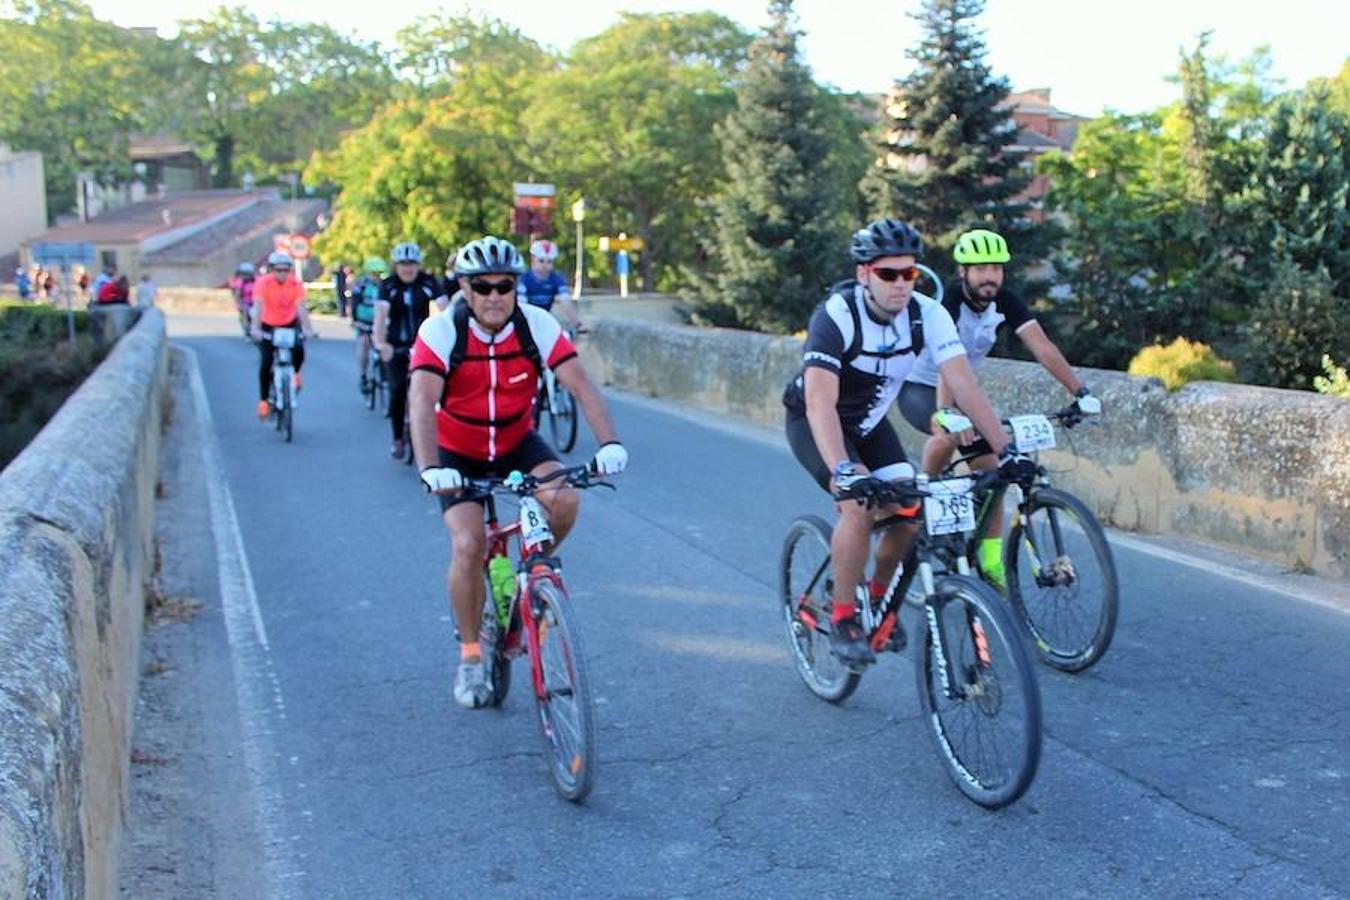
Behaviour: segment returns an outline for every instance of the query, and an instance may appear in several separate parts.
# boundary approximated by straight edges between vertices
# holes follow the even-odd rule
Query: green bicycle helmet
[[[366,274],[377,274],[381,276],[387,276],[389,269],[386,262],[382,257],[374,256],[370,256],[364,261],[363,270]]]
[[[995,264],[1004,264],[1010,262],[1011,256],[1005,239],[995,232],[984,229],[975,229],[963,233],[958,239],[952,252],[956,263],[964,265]]]

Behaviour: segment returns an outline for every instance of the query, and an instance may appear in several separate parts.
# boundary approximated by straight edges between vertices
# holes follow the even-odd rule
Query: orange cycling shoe
[[[260,419],[265,420],[268,418],[270,411],[270,406],[267,400],[259,400],[257,407],[257,414]]]

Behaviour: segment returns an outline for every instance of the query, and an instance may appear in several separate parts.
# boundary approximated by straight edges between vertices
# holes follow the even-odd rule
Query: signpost
[[[586,209],[585,197],[578,199],[571,207],[572,216],[577,226],[575,275],[573,299],[581,299],[584,265],[583,226]]]
[[[68,332],[69,341],[73,344],[75,340],[75,329],[73,315],[73,304],[71,266],[76,263],[93,267],[97,258],[95,246],[90,243],[67,243],[45,242],[33,245],[31,253],[34,259],[45,268],[55,266],[60,267],[66,297]]]
[[[628,297],[628,279],[631,269],[629,253],[642,251],[645,247],[645,241],[640,237],[630,238],[622,231],[616,238],[604,237],[599,238],[599,249],[603,252],[612,252],[616,253],[615,264],[615,271],[619,278],[620,292],[621,297]]]
[[[552,233],[552,212],[556,204],[556,185],[544,183],[514,183],[513,233],[527,237],[546,236]]]

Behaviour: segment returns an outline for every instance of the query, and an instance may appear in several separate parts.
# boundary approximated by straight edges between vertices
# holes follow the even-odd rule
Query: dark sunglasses
[[[915,282],[921,274],[921,270],[916,265],[903,268],[874,267],[870,270],[884,282],[892,283],[901,278],[908,282]]]
[[[508,294],[515,289],[516,284],[514,280],[509,280],[502,282],[472,281],[468,284],[473,292],[482,296],[489,296],[494,290],[499,294],[504,295]]]

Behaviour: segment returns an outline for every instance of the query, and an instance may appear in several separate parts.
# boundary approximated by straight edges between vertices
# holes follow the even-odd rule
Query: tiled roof
[[[278,227],[293,217],[310,224],[325,207],[323,200],[271,201],[256,204],[179,241],[147,255],[144,262],[149,265],[196,262],[233,243],[276,231]]]
[[[133,243],[219,215],[237,207],[242,207],[274,195],[270,192],[237,190],[207,190],[170,193],[162,197],[152,198],[106,212],[87,222],[76,222],[49,230],[35,240],[58,242]]]

